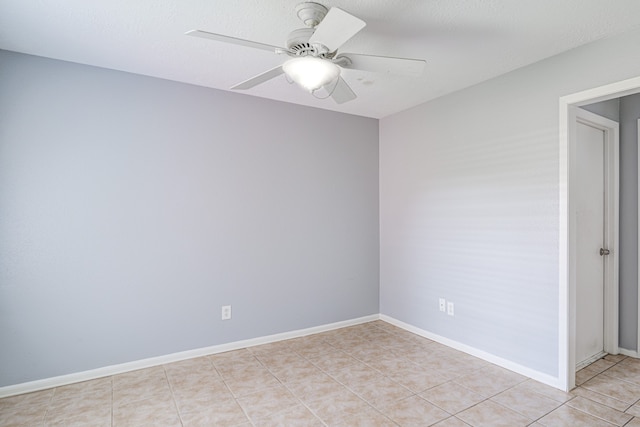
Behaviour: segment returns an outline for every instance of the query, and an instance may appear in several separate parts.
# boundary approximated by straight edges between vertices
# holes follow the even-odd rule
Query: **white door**
[[[604,355],[605,289],[604,283],[605,275],[605,256],[601,255],[601,248],[604,248],[606,187],[605,182],[605,131],[584,123],[577,122],[577,190],[576,194],[577,258],[576,293],[576,365],[578,369]]]

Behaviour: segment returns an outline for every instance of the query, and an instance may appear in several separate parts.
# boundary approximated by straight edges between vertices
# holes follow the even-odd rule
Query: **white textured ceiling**
[[[338,7],[364,20],[368,25],[339,50],[346,52],[424,59],[428,62],[422,77],[414,78],[345,70],[343,76],[357,94],[356,100],[338,106],[330,99],[318,100],[281,77],[242,93],[374,118],[380,118],[589,42],[640,27],[640,0],[319,0],[327,7]],[[296,16],[295,7],[299,0],[19,0],[0,0],[0,48],[30,54],[152,76],[226,90],[233,85],[283,62],[286,58],[264,51],[185,36],[186,30],[199,29],[284,47],[288,32],[303,26]]]

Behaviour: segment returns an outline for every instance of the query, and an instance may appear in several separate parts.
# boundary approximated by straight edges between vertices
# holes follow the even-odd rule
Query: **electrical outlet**
[[[439,309],[441,312],[445,312],[446,310],[446,300],[443,298],[439,298]]]
[[[232,316],[231,313],[231,305],[226,305],[228,306],[222,306],[221,311],[221,319],[224,320],[230,320]]]
[[[448,302],[447,305],[447,314],[451,316],[454,316],[454,303],[452,302]]]

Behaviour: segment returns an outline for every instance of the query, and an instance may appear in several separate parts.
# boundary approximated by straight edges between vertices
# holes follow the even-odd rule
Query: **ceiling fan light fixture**
[[[282,67],[287,76],[292,80],[310,92],[317,90],[335,80],[340,74],[340,68],[331,61],[311,56],[292,58],[284,63]]]

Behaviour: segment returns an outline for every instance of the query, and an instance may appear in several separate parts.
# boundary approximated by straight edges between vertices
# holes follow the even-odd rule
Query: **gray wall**
[[[631,350],[637,350],[638,326],[638,151],[638,126],[637,121],[640,116],[640,93],[620,98],[620,198],[620,247],[619,270],[620,302],[620,330],[619,343],[620,347]]]
[[[325,324],[378,313],[378,121],[129,74],[7,52],[0,52],[0,377],[0,386],[14,384],[197,348]],[[233,320],[220,321],[220,306],[233,304]]]
[[[582,106],[580,107],[584,109],[593,113],[617,122],[619,122],[620,116],[620,99],[618,98],[608,100]]]
[[[381,120],[380,129],[381,312],[412,325],[492,354],[554,378],[559,376],[558,344],[559,312],[559,123],[558,100],[562,96],[640,75],[640,55],[630,55],[640,44],[640,30],[587,45]],[[451,317],[438,311],[439,296],[455,303],[455,316]]]

